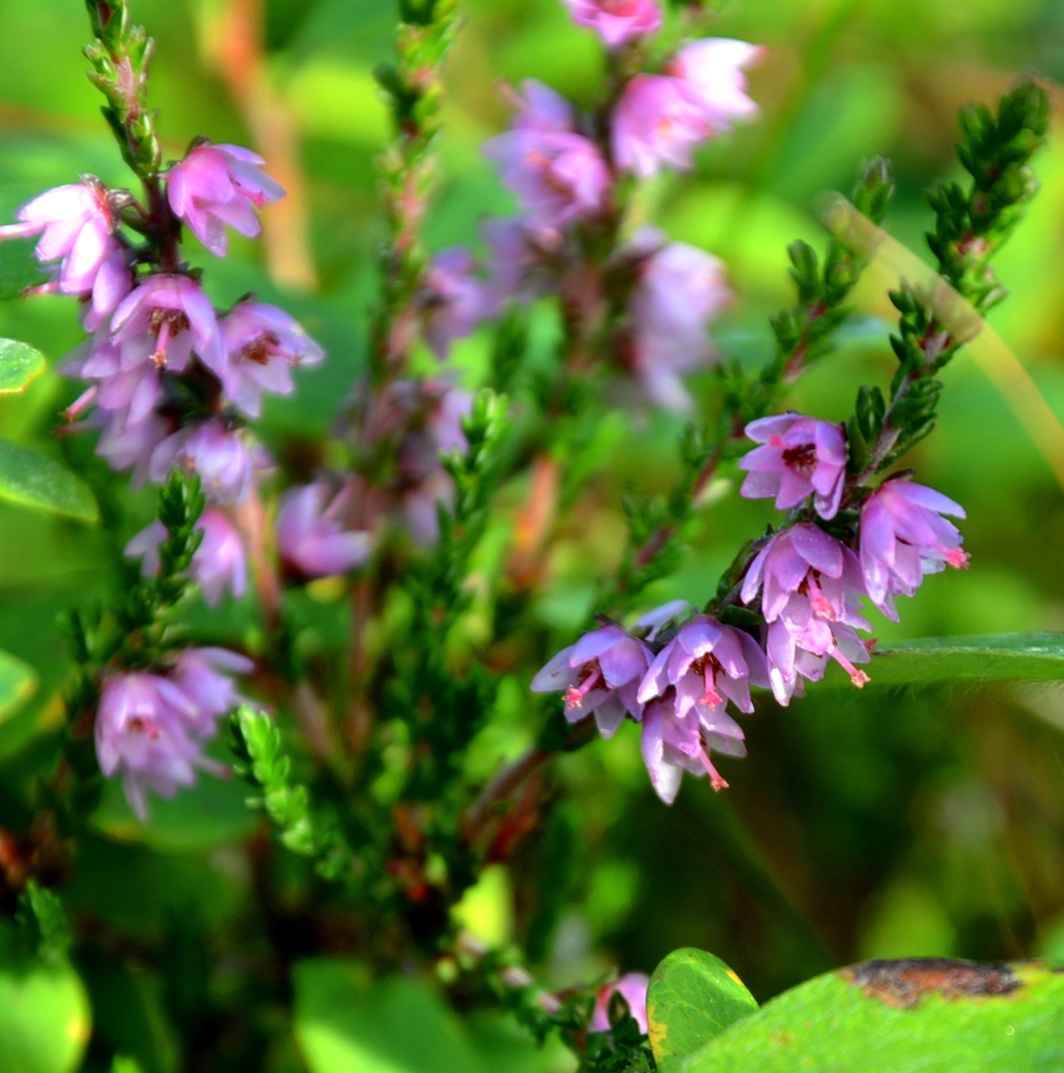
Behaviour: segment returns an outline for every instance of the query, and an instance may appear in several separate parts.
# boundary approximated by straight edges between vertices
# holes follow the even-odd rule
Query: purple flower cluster
[[[855,631],[872,629],[860,612],[865,598],[896,621],[895,596],[912,596],[925,574],[968,565],[960,533],[943,515],[965,516],[960,505],[903,475],[888,478],[872,494],[848,493],[846,482],[847,447],[843,427],[796,414],[761,419],[748,425],[745,434],[759,445],[739,462],[749,473],[740,491],[748,498],[774,498],[778,508],[787,510],[809,503],[805,513],[763,542],[745,569],[737,599],[759,612],[763,623],[756,634],[724,624],[708,614],[689,615],[687,603],[669,604],[638,621],[630,631],[607,621],[558,654],[532,679],[533,691],[564,690],[567,717],[574,722],[593,713],[602,736],[610,738],[627,716],[642,726],[642,752],[654,789],[667,804],[674,800],[684,771],[708,775],[715,789],[727,786],[710,759],[711,753],[745,756],[743,731],[728,712],[729,702],[738,712],[753,712],[750,686],[768,687],[782,706],[803,692],[805,680],[820,681],[831,659],[840,665],[859,688],[870,679],[856,664],[869,663],[873,641],[863,642]],[[810,515],[831,523],[844,508],[857,522],[828,533]]]
[[[254,666],[249,659],[219,648],[191,648],[183,650],[169,666],[161,670],[118,673],[105,678],[95,724],[96,753],[104,776],[120,778],[130,805],[141,820],[147,817],[147,792],[169,798],[195,781],[196,770],[221,771],[221,767],[204,756],[203,745],[216,734],[218,721],[242,700],[230,676],[249,673]]]

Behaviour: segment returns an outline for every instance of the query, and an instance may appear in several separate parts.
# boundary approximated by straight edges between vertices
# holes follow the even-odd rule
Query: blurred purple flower
[[[212,607],[217,606],[226,590],[239,599],[246,591],[247,579],[247,566],[244,545],[239,533],[225,512],[216,507],[206,507],[196,525],[196,529],[204,534],[192,558],[190,573],[193,580],[199,585],[205,602]],[[142,572],[145,577],[154,576],[160,568],[159,547],[168,534],[162,523],[157,520],[129,540],[124,550],[126,557],[142,559]]]
[[[869,597],[891,620],[898,621],[894,595],[912,596],[926,574],[942,571],[945,567],[964,568],[968,567],[968,556],[961,548],[963,539],[958,529],[941,515],[946,514],[964,518],[966,513],[959,504],[931,488],[914,483],[906,477],[887,479],[862,507],[860,526],[860,563]]]
[[[470,335],[481,322],[494,314],[497,304],[490,289],[475,273],[476,261],[472,254],[464,248],[456,247],[441,251],[432,258],[426,276],[421,300],[424,310],[424,331],[426,343],[440,362],[446,360],[453,342]]]
[[[286,568],[305,578],[317,578],[344,573],[366,561],[372,547],[372,537],[368,532],[345,531],[341,525],[349,497],[343,489],[327,504],[328,489],[320,482],[288,490],[282,498],[276,526],[279,552]]]
[[[610,1030],[609,1013],[610,1002],[614,993],[620,993],[626,1001],[630,1013],[639,1026],[641,1032],[645,1035],[648,1030],[647,1007],[647,996],[650,978],[644,973],[628,973],[611,983],[605,985],[598,990],[592,1016],[587,1028],[592,1032],[606,1032]]]
[[[669,409],[682,412],[690,409],[692,402],[678,375],[713,361],[713,351],[707,332],[708,325],[733,299],[724,277],[724,265],[719,259],[695,247],[682,243],[667,243],[663,234],[653,228],[644,228],[634,237],[631,246],[636,253],[643,249],[652,250],[642,263],[640,279],[632,295],[629,306],[633,335],[635,369],[651,399]]]
[[[227,359],[222,378],[224,388],[232,402],[252,418],[260,416],[262,391],[285,395],[293,391],[291,371],[292,366],[316,364],[324,358],[324,351],[303,329],[295,319],[276,306],[247,300],[239,303],[220,320],[222,343]]]
[[[744,434],[754,442],[765,445],[749,451],[739,462],[740,468],[749,471],[740,492],[746,498],[766,498],[775,496],[775,507],[780,510],[789,510],[810,495],[815,495],[814,504],[819,515],[827,520],[835,518],[844,488],[847,456],[843,426],[795,414],[764,417],[747,425]]]
[[[559,229],[577,218],[599,213],[605,206],[611,182],[609,167],[598,148],[593,142],[572,130],[572,109],[565,99],[540,83],[528,79],[523,85],[524,96],[519,99],[519,110],[512,129],[489,140],[483,147],[484,154],[498,163],[502,183],[512,190],[537,226]]]
[[[625,88],[612,117],[612,149],[615,166],[644,178],[652,177],[664,166],[680,169],[690,168],[692,149],[711,135],[713,129],[702,105],[690,92],[682,80],[665,75],[640,74],[634,77]]]
[[[218,721],[247,699],[240,695],[232,679],[234,675],[249,675],[254,669],[254,662],[249,658],[219,647],[184,648],[177,657],[170,673],[174,683],[191,702],[192,712],[187,723],[201,740],[208,740],[216,734]]]
[[[151,480],[162,483],[174,464],[199,475],[204,493],[210,502],[228,505],[240,504],[247,497],[257,472],[265,468],[268,460],[263,448],[251,443],[240,430],[229,428],[222,419],[209,419],[180,429],[160,443],[151,456],[148,473]]]
[[[261,225],[255,209],[284,196],[283,188],[261,170],[265,160],[253,152],[240,146],[224,144],[201,144],[190,150],[184,159],[172,167],[168,174],[167,191],[170,205],[175,214],[184,220],[203,245],[217,256],[225,256],[227,249],[226,224],[247,237],[259,235]]]
[[[118,305],[111,322],[112,339],[121,348],[123,365],[128,366],[149,357],[158,365],[179,372],[185,370],[193,353],[197,354],[206,366],[221,377],[226,373],[225,354],[221,344],[221,334],[213,307],[197,282],[187,276],[162,274],[149,277]]]
[[[868,682],[868,676],[854,667],[854,662],[867,662],[869,653],[853,632],[855,628],[870,629],[870,625],[860,614],[860,600],[865,594],[859,563],[852,551],[814,525],[804,522],[774,535],[751,563],[740,593],[744,603],[751,604],[761,592],[762,613],[769,626],[766,649],[770,683],[779,703],[786,705],[796,689],[798,676],[817,681],[824,673],[827,657],[837,660],[858,688]]]
[[[609,48],[615,48],[633,39],[656,31],[662,24],[662,13],[658,0],[565,0],[576,23],[595,30]]]

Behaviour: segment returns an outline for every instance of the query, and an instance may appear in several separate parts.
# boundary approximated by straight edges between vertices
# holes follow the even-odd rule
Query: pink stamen
[[[59,280],[53,280],[42,284],[25,288],[21,293],[22,298],[27,298],[50,294],[55,294],[60,292],[60,284]]]
[[[969,565],[970,556],[961,549],[955,549],[948,552],[946,556],[946,561],[948,565],[954,568],[962,568],[967,569]]]
[[[849,675],[853,684],[858,688],[864,688],[862,687],[871,680],[865,672],[857,670],[836,646],[827,653],[840,664]]]
[[[720,774],[711,762],[704,749],[699,751],[699,757],[710,778],[710,782],[714,790],[718,792],[728,788],[728,783]]]
[[[565,705],[568,710],[578,709],[582,707],[583,698],[589,691],[602,681],[601,673],[596,669],[578,686],[573,686],[568,689],[565,696]]]
[[[778,433],[774,433],[769,437],[768,445],[774,448],[781,449],[785,447],[785,443],[782,435]]]
[[[89,388],[81,395],[67,408],[63,411],[61,415],[65,421],[70,422],[74,421],[92,403],[99,391],[99,385],[94,385]]]
[[[152,354],[152,362],[160,369],[165,368],[167,363],[167,347],[170,337],[170,323],[168,319],[163,319],[158,331],[156,351]]]

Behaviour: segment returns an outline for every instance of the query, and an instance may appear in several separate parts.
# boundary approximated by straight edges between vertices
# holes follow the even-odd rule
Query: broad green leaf
[[[34,239],[7,239],[0,243],[0,300],[18,297],[28,288],[38,285],[46,279],[38,263],[33,257]]]
[[[427,982],[421,980],[395,977],[373,982],[357,963],[341,960],[316,959],[301,962],[294,968],[295,1034],[311,1073],[487,1073],[485,1068],[454,1016]]]
[[[940,959],[867,962],[818,977],[770,1001],[759,1012],[738,1022],[682,1064],[683,1073],[731,1073],[747,1069],[763,1073],[952,1073],[997,1070],[1013,1073],[1059,1073],[1064,1067],[1064,971],[1041,963],[986,964]]]
[[[43,509],[88,521],[95,521],[98,517],[98,509],[91,491],[78,477],[48,456],[12,443],[0,442],[0,497],[25,506]]]
[[[32,696],[36,688],[37,678],[33,669],[12,655],[0,650],[0,724]]]
[[[730,968],[712,954],[694,948],[683,948],[670,953],[658,966],[651,978],[648,994],[648,1033],[655,1059],[661,1073],[670,1073],[679,1069],[684,1058],[718,1035],[734,1022],[758,1009],[757,1002]]]
[[[9,339],[0,339],[0,394],[20,391],[46,368],[46,360],[39,351],[25,343]]]
[[[89,1002],[80,978],[68,964],[48,966],[25,957],[17,948],[15,937],[9,930],[0,937],[0,1067],[6,1073],[70,1073],[78,1067],[91,1031]]]
[[[874,685],[914,684],[953,681],[1036,680],[1064,680],[1064,633],[1034,633],[926,638],[896,643],[877,652],[866,669]]]

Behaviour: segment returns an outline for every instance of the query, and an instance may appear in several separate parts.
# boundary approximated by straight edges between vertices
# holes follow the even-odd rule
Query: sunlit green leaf
[[[659,965],[652,976],[648,993],[648,1015],[649,1037],[660,1073],[669,1073],[680,1069],[682,1060],[720,1033],[735,1021],[757,1010],[757,1002],[730,968],[712,954],[694,948],[683,948],[670,953]]]
[[[398,977],[372,982],[366,972],[353,962],[321,959],[301,962],[294,969],[295,1033],[311,1073],[486,1073],[485,1068],[452,1014],[426,982]]]
[[[779,996],[711,1041],[681,1066],[685,1073],[733,1073],[738,1069],[766,1073],[957,1073],[961,1071],[1006,1070],[1010,1073],[1058,1073],[1064,1066],[1064,972],[1039,963],[986,964],[938,959],[917,959],[902,961],[872,961],[821,976]]]
[[[91,491],[80,479],[64,467],[47,456],[12,443],[0,442],[0,497],[25,506],[39,508],[89,521],[95,521],[98,516],[98,509]]]
[[[867,670],[874,684],[891,685],[942,681],[1036,680],[1064,680],[1064,633],[1037,633],[941,638],[926,638],[896,643],[877,652]]]
[[[39,351],[25,343],[9,339],[0,339],[0,394],[20,391],[46,368],[46,360]]]

